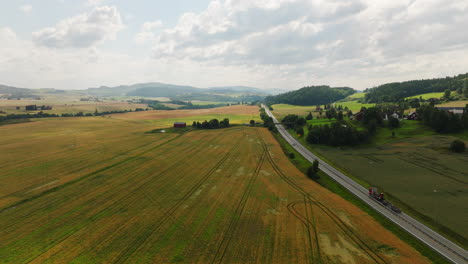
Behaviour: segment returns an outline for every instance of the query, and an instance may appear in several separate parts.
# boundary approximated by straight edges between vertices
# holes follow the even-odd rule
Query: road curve
[[[368,196],[368,190],[331,166],[312,153],[293,137],[289,133],[277,120],[265,105],[262,105],[266,112],[273,120],[279,132],[286,141],[298,152],[309,161],[318,160],[320,169],[352,193],[371,207],[396,224],[433,249],[454,263],[461,264],[468,264],[468,256],[467,251],[447,239],[423,224],[403,212],[398,214],[385,207]]]

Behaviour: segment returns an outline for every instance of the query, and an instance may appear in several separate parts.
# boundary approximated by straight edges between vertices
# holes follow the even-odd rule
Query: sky
[[[29,88],[85,89],[90,87],[109,86],[149,82],[158,82],[201,87],[240,85],[271,89],[291,90],[312,85],[348,86],[361,90],[389,82],[450,76],[468,72],[468,1],[464,0],[284,0],[132,0],[0,0],[0,84]]]

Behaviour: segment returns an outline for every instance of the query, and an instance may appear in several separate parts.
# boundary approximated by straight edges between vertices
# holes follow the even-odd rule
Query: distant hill
[[[267,91],[262,89],[252,87],[242,86],[227,86],[225,87],[214,87],[208,88],[209,91],[214,93],[231,94],[239,93],[250,94],[254,94],[261,95],[259,94],[268,95],[271,93]]]
[[[235,101],[250,101],[261,100],[268,95],[264,90],[252,87],[239,86],[214,87],[205,89],[193,87],[160,83],[140,83],[142,84],[126,85],[112,87],[102,86],[98,88],[90,88],[86,91],[89,95],[98,96],[130,96],[153,97],[167,97],[176,100],[191,100],[214,101],[220,101],[224,102]]]
[[[295,105],[319,105],[328,104],[345,98],[352,94],[357,93],[354,89],[347,87],[337,87],[333,88],[325,85],[323,86],[315,86],[305,87],[295,91],[288,92],[273,96],[269,96],[265,98],[266,103],[271,104],[279,104],[279,103]]]
[[[448,89],[454,91],[467,85],[468,85],[468,73],[451,77],[420,80],[414,80],[402,82],[387,83],[374,88],[366,89],[365,101],[369,103],[392,102],[396,102],[405,98],[417,95],[429,93],[443,92]]]
[[[24,88],[20,88],[9,86],[4,85],[0,85],[0,94],[6,95],[9,96],[21,96],[30,95],[34,94],[33,90]]]

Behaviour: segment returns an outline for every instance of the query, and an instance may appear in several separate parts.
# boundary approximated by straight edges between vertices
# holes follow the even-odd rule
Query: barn
[[[175,122],[174,124],[174,128],[184,128],[186,127],[186,123],[184,122]]]

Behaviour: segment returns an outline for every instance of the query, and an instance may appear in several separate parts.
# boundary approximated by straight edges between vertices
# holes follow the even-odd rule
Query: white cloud
[[[25,4],[25,5],[20,6],[20,10],[25,13],[26,13],[26,14],[31,12],[33,8],[33,6],[29,4]]]
[[[190,12],[181,15],[174,26],[169,26],[157,20],[148,22],[133,28],[134,40],[122,39],[122,54],[105,50],[105,45],[96,45],[108,39],[112,39],[123,26],[119,13],[115,7],[94,7],[87,13],[63,20],[53,26],[33,33],[33,41],[20,39],[11,28],[0,28],[0,79],[4,83],[26,87],[86,88],[92,86],[153,81],[193,85],[202,87],[240,84],[262,87],[291,89],[313,84],[345,85],[357,88],[365,88],[387,82],[426,78],[441,77],[466,72],[468,68],[468,33],[465,29],[468,24],[468,3],[462,0],[446,1],[400,0],[386,1],[364,0],[228,0],[224,1],[212,1],[204,11],[196,13]],[[134,41],[151,45],[147,49],[148,58],[142,56],[147,46],[135,50]],[[134,13],[135,18],[141,14]]]
[[[151,43],[156,41],[156,35],[155,30],[159,29],[163,26],[163,22],[160,20],[154,20],[156,21],[151,21],[145,22],[141,27],[141,31],[135,35],[135,41],[138,45],[139,44]]]
[[[103,6],[101,7],[95,7],[92,11],[73,17],[63,20],[53,27],[48,27],[33,33],[33,39],[36,44],[43,46],[54,48],[85,48],[93,46],[107,39],[114,39],[117,32],[121,30],[124,26],[121,20],[121,16],[116,7],[112,6]]]
[[[342,77],[360,75],[365,80],[378,79],[393,76],[395,81],[407,76],[419,78],[417,73],[431,77],[451,72],[456,73],[466,71],[463,61],[468,61],[468,54],[464,53],[468,46],[468,31],[464,30],[468,22],[468,4],[462,0],[453,1],[449,4],[442,0],[400,0],[390,1],[356,0],[333,1],[317,0],[229,0],[223,1],[213,0],[204,12],[196,13],[187,12],[181,16],[176,26],[164,29],[160,34],[140,35],[140,39],[151,39],[155,42],[153,53],[156,59],[171,58],[218,65],[220,67],[228,65],[240,67],[263,67],[277,70],[277,76],[283,76],[298,80],[321,80],[330,84],[337,83],[337,71]],[[455,63],[447,68],[447,64],[432,60],[438,54],[458,54],[458,59],[463,63]],[[366,88],[365,81],[359,81],[358,88]],[[366,76],[363,72],[372,72],[374,76]],[[408,72],[399,70],[399,65]]]
[[[142,27],[142,30],[145,31],[151,31],[155,29],[160,28],[163,24],[161,20],[157,20],[155,21],[145,22]]]
[[[86,6],[97,6],[102,4],[105,0],[87,0],[86,2]]]

